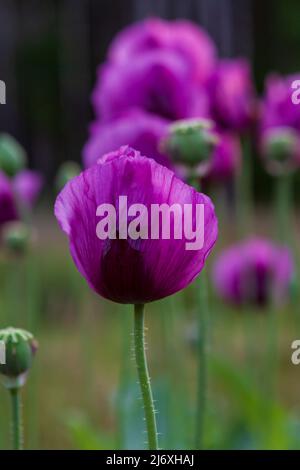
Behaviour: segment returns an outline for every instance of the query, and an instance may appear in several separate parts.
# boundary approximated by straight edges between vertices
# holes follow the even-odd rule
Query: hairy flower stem
[[[197,347],[197,369],[196,412],[195,435],[195,440],[194,444],[196,449],[203,449],[203,439],[206,409],[207,385],[207,351],[208,315],[209,311],[208,302],[208,289],[206,276],[206,272],[202,271],[200,278],[195,283],[197,311],[198,346]],[[199,193],[201,190],[201,184],[198,177],[197,179],[194,178],[189,181]]]
[[[207,284],[206,273],[202,272],[201,277],[196,284],[198,299],[198,335],[197,358],[197,386],[196,409],[195,445],[195,449],[203,449],[203,436],[206,408],[207,382],[207,335],[208,313],[208,307]]]
[[[157,431],[155,413],[153,399],[145,351],[144,328],[144,305],[134,305],[134,342],[135,356],[139,381],[143,402],[148,438],[148,444],[149,450],[157,450],[158,446]]]
[[[23,440],[23,431],[21,419],[21,403],[20,388],[12,388],[10,390],[12,413],[12,445],[14,450],[22,450]]]

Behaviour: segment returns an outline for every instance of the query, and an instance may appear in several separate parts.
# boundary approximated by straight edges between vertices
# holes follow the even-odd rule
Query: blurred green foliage
[[[53,222],[53,218],[43,210],[36,221],[39,236],[28,257],[9,257],[2,250],[0,260],[0,307],[1,325],[11,324],[32,330],[40,344],[39,352],[24,392],[24,423],[27,448],[60,448],[95,449],[142,448],[144,440],[144,425],[134,362],[132,355],[132,313],[130,307],[110,303],[92,293],[74,267],[68,252],[67,241]],[[209,332],[209,378],[208,409],[205,425],[205,447],[213,449],[289,449],[300,448],[300,384],[296,366],[291,364],[291,343],[300,333],[297,305],[291,305],[285,309],[277,312],[278,362],[273,347],[269,312],[252,310],[242,312],[217,300],[211,287],[210,292],[211,310]],[[188,449],[193,446],[195,409],[196,362],[194,328],[195,313],[191,299],[193,289],[188,289],[181,294],[147,306],[146,321],[148,329],[147,342],[155,404],[158,414],[159,441],[162,448]],[[0,427],[0,448],[9,448],[9,410],[7,392],[0,387],[1,416]],[[226,230],[222,226],[222,245]]]

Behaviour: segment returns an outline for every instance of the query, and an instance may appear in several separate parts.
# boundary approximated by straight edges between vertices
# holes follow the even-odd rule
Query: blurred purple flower
[[[42,188],[43,183],[43,179],[40,173],[36,171],[28,170],[23,170],[16,175],[13,181],[13,187],[16,195],[21,203],[31,208],[33,207],[39,195]]]
[[[213,282],[216,290],[220,297],[235,304],[251,303],[257,305],[265,305],[269,299],[279,303],[283,302],[287,298],[294,271],[293,259],[288,249],[274,244],[271,241],[259,238],[252,238],[226,249],[216,260],[213,271]]]
[[[218,125],[225,128],[241,132],[248,128],[255,116],[255,98],[249,63],[243,59],[239,59],[229,60],[227,59],[220,61],[214,73],[209,82],[208,86],[209,94],[211,99],[212,113]]]
[[[260,117],[260,131],[262,132],[267,129],[275,127],[291,127],[300,132],[300,105],[295,105],[292,101],[292,92],[293,94],[292,83],[295,80],[300,80],[300,75],[292,75],[284,77],[274,74],[272,74],[267,77],[265,84],[265,93],[261,104]]]
[[[102,156],[106,153],[119,148],[121,146],[127,144],[141,152],[141,153],[154,159],[159,163],[171,168],[171,163],[168,157],[158,150],[159,142],[165,133],[167,128],[168,122],[162,118],[140,111],[134,111],[122,116],[111,122],[107,123],[96,122],[91,125],[90,130],[90,136],[83,150],[84,164],[85,168],[92,166]]]
[[[10,181],[4,173],[0,171],[0,226],[7,222],[18,220],[19,218],[14,196],[12,186]]]
[[[173,172],[149,158],[143,157],[136,151],[127,146],[103,157],[97,164],[86,170],[67,184],[58,197],[55,206],[55,214],[63,230],[69,237],[71,253],[77,268],[86,279],[91,288],[104,297],[120,303],[144,303],[160,299],[183,289],[200,273],[217,237],[217,221],[212,203],[208,197],[197,192],[177,178]],[[96,209],[100,204],[109,203],[115,206],[118,214],[118,199],[120,195],[128,197],[128,207],[135,203],[144,204],[149,210],[151,204],[192,204],[203,203],[205,207],[205,236],[204,247],[199,250],[186,250],[185,239],[147,239],[121,239],[118,233],[116,239],[100,240],[96,235],[97,218]]]
[[[92,100],[97,117],[106,120],[110,120],[130,110],[138,108],[170,120],[175,120],[187,117],[207,117],[209,113],[209,104],[206,92],[193,81],[188,65],[178,54],[158,49],[142,55],[127,62],[117,64],[110,62],[100,66],[98,70],[98,79],[92,95]]]
[[[212,157],[212,164],[208,173],[207,178],[210,180],[225,180],[231,177],[240,169],[242,157],[241,147],[239,138],[234,134],[230,132],[219,132],[219,142],[214,150]]]
[[[117,63],[130,63],[135,60],[135,56],[139,57],[137,60],[146,53],[157,50],[165,50],[177,54],[188,64],[191,76],[197,83],[202,84],[206,81],[211,74],[214,68],[216,60],[216,51],[215,46],[212,40],[205,31],[196,25],[188,21],[183,20],[171,21],[167,21],[157,18],[152,18],[130,25],[118,34],[112,43],[108,55],[109,59]]]

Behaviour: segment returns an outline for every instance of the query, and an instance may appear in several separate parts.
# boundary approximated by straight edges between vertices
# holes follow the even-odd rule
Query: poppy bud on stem
[[[38,345],[32,334],[24,330],[10,327],[0,331],[0,341],[4,343],[5,351],[5,360],[0,365],[0,375],[4,386],[9,390],[11,398],[12,414],[12,441],[14,450],[21,450],[23,446],[23,430],[21,420],[21,404],[20,389],[25,384],[28,372],[32,364],[33,358],[37,350]]]
[[[187,178],[190,179],[191,175],[199,177],[207,174],[212,165],[212,154],[213,150],[220,140],[214,130],[214,123],[207,119],[187,119],[185,120],[177,121],[169,126],[169,130],[168,135],[161,139],[160,146],[163,151],[170,156],[174,163],[178,165],[183,165],[187,173]]]
[[[144,331],[144,305],[134,305],[134,342],[135,356],[140,387],[143,401],[148,438],[148,444],[149,450],[157,450],[158,448],[157,430],[154,405],[150,381],[145,350]]]

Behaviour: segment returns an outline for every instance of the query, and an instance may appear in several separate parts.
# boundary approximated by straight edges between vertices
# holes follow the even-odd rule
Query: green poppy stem
[[[253,197],[253,156],[251,146],[251,142],[249,136],[242,136],[241,140],[243,156],[243,164],[241,174],[237,173],[236,176],[236,193],[237,215],[239,230],[239,234],[241,237],[246,236],[251,229],[253,221],[253,208],[254,204]]]
[[[291,226],[291,218],[292,196],[292,179],[291,175],[283,175],[276,178],[275,187],[275,203],[277,223],[277,235],[279,242],[288,245],[292,245],[292,240],[290,235],[292,231]]]
[[[148,438],[148,444],[149,450],[158,450],[158,445],[157,430],[154,405],[146,357],[145,348],[144,325],[144,304],[140,305],[134,305],[134,342],[135,356],[139,381],[143,402]]]
[[[208,304],[208,288],[206,274],[204,270],[201,274],[199,279],[195,282],[197,313],[198,343],[197,348],[197,367],[196,412],[195,435],[195,442],[194,444],[196,449],[203,449],[203,439],[206,411],[207,387],[207,344],[208,322],[209,307]],[[192,176],[190,179],[190,184],[194,186],[197,191],[201,192],[201,183],[197,177],[196,178]]]
[[[289,174],[283,175],[277,176],[275,180],[274,205],[275,219],[275,230],[278,242],[289,247],[294,251],[292,231],[292,176]],[[269,344],[267,369],[269,374],[269,389],[267,391],[269,398],[276,388],[276,375],[278,371],[279,364],[278,363],[278,321],[276,309],[276,306],[272,304],[272,299],[270,295],[269,304],[269,312],[268,312],[270,321],[268,330],[269,332],[269,337],[268,346]]]
[[[23,442],[23,432],[21,416],[21,403],[20,388],[12,388],[10,390],[12,413],[12,444],[14,450],[22,450]]]
[[[207,341],[208,309],[207,281],[205,272],[202,272],[200,278],[196,284],[198,300],[198,334],[197,357],[197,387],[196,410],[195,449],[203,449],[203,437],[206,409],[207,387]]]

